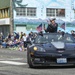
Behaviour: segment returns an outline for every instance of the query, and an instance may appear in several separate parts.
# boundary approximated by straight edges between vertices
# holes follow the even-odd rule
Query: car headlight
[[[35,52],[36,51],[39,49],[36,47],[33,48]]]
[[[45,51],[46,50],[41,47],[35,47],[33,48],[35,52],[36,51],[45,52]]]

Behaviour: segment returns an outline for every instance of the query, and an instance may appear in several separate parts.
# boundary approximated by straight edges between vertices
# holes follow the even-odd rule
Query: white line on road
[[[5,58],[3,59],[4,58],[0,59],[0,61],[4,61],[2,60],[6,61],[7,59],[7,61],[14,60],[24,60],[26,58]]]
[[[27,65],[27,63],[16,62],[12,61],[0,61],[0,63],[8,64],[13,65]]]

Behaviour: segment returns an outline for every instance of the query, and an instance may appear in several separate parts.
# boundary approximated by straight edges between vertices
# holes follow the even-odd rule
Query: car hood
[[[63,49],[65,47],[65,43],[61,42],[51,42],[51,43],[55,48],[59,49]]]
[[[36,45],[43,48],[46,50],[58,50],[56,49],[61,50],[63,49],[68,50],[75,50],[75,43],[70,43],[58,42],[53,42],[49,43],[41,44]]]

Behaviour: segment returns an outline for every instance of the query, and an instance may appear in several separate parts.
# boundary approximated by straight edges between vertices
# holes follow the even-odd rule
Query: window
[[[0,9],[0,18],[5,18],[9,17],[9,8],[3,8],[5,9]]]
[[[0,18],[2,18],[2,10],[0,10]]]
[[[9,10],[7,9],[5,9],[5,17],[8,17],[9,15]]]
[[[36,8],[27,8],[27,16],[36,16]]]
[[[17,7],[16,10],[16,15],[19,16],[36,16],[36,8],[28,7],[27,8],[21,7]]]
[[[65,17],[65,9],[59,9],[51,8],[47,8],[46,11],[46,16],[49,17],[56,17],[54,16],[59,17]]]
[[[47,8],[46,13],[47,16],[55,16],[55,9],[53,9]]]
[[[17,9],[16,7],[17,15],[18,16],[26,16],[26,8],[24,8],[18,7]]]
[[[56,16],[61,17],[65,17],[65,9],[56,9]]]

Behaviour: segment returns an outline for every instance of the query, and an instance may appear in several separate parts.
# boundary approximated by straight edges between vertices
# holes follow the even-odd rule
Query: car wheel
[[[34,64],[33,63],[32,58],[29,52],[27,54],[27,58],[28,64],[30,68],[34,68]]]

